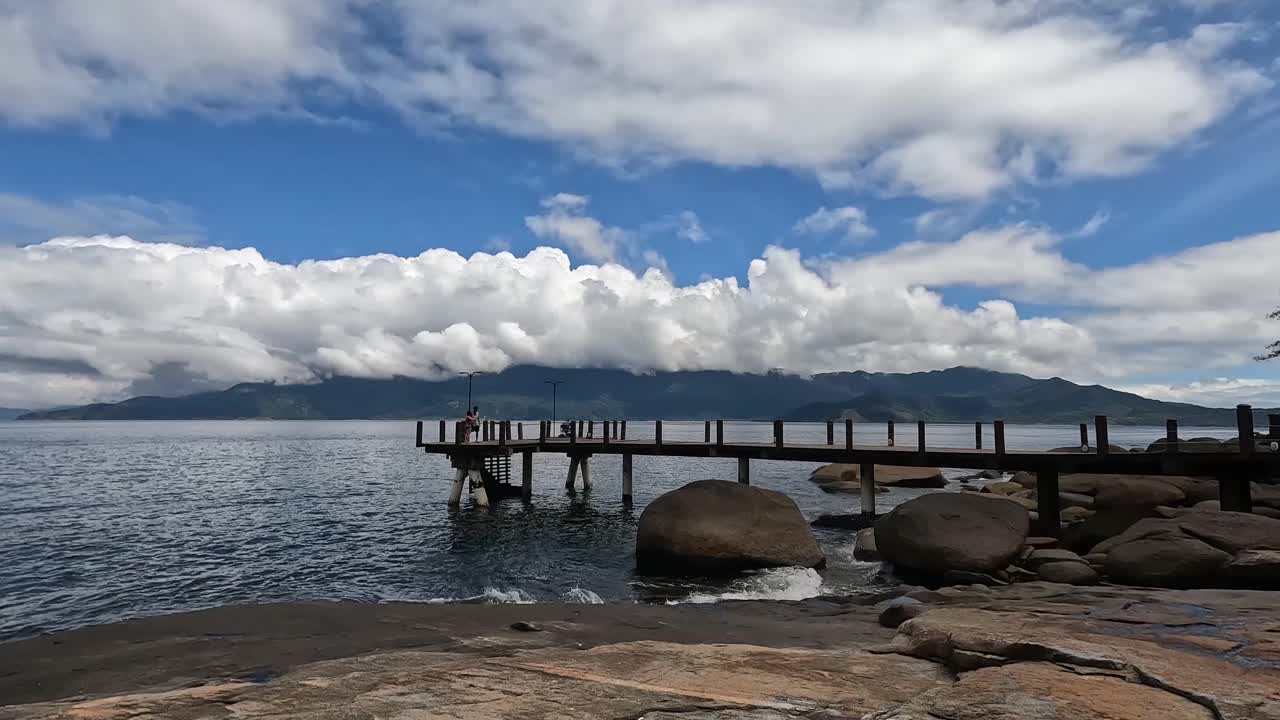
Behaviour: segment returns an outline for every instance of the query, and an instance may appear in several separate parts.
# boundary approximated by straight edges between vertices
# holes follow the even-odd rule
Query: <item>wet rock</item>
[[[808,524],[793,500],[782,493],[729,481],[705,480],[693,482],[660,496],[647,506],[640,518],[636,540],[637,569],[644,574],[684,575],[725,574],[750,569],[786,566],[819,567],[825,565],[825,558]]]
[[[1038,506],[1037,502],[1031,498],[1014,495],[1003,495],[987,494],[991,497],[1011,502],[1016,504],[1026,510],[1036,510]]]
[[[1098,583],[1099,579],[1098,573],[1088,565],[1082,562],[1066,561],[1047,562],[1040,565],[1037,570],[1040,578],[1044,581],[1074,585],[1093,585]]]
[[[874,528],[869,527],[858,531],[856,538],[853,552],[855,560],[871,562],[877,562],[882,559],[880,554],[876,545]]]
[[[1255,506],[1252,512],[1257,515],[1274,519],[1280,519],[1280,510],[1264,506]]]
[[[896,567],[927,574],[940,575],[949,569],[988,573],[1006,567],[1019,553],[1027,536],[1029,524],[1027,513],[1008,500],[967,493],[934,493],[907,501],[878,521],[875,527],[876,543],[883,557]]]
[[[1065,492],[1060,492],[1059,497],[1060,507],[1064,508],[1073,507],[1079,507],[1089,509],[1094,506],[1094,497],[1084,494]]]
[[[525,621],[518,621],[510,625],[511,629],[523,632],[541,632],[543,628],[533,623]]]
[[[1214,438],[1199,437],[1188,439],[1179,439],[1177,446],[1177,452],[1195,452],[1199,453],[1212,452],[1225,452],[1226,449],[1222,441]],[[1147,446],[1147,452],[1159,453],[1168,452],[1168,438],[1159,438]]]
[[[850,530],[859,530],[871,527],[874,523],[875,517],[860,513],[832,514],[821,514],[812,522],[810,526]]]
[[[1033,572],[1017,566],[1011,566],[1004,571],[1011,583],[1028,582],[1033,582],[1039,579],[1038,575]]]
[[[1071,524],[1082,522],[1095,513],[1094,511],[1081,507],[1069,507],[1060,510],[1059,515],[1061,522]]]
[[[904,622],[923,613],[927,606],[916,599],[904,596],[885,602],[877,620],[881,626],[889,628],[896,628]]]
[[[1017,471],[1009,479],[1010,482],[1016,483],[1025,488],[1034,489],[1037,484],[1035,475],[1026,471]]]
[[[1212,510],[1217,511],[1221,510],[1220,500],[1205,500],[1194,504],[1192,508],[1203,510]]]
[[[1025,539],[1025,545],[1029,546],[1035,549],[1058,547],[1059,542],[1058,538],[1037,536],[1031,536]]]
[[[1082,560],[1091,565],[1096,565],[1104,563],[1106,558],[1106,553],[1090,553],[1080,556]]]

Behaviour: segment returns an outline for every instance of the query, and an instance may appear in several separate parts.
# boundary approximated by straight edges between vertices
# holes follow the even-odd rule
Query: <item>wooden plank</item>
[[[982,423],[980,420],[975,423],[975,449],[981,450],[983,446]]]
[[[926,425],[925,421],[921,420],[917,422],[918,436],[918,452],[923,453],[926,451]]]
[[[1176,419],[1168,419],[1166,423],[1166,453],[1174,453],[1178,452],[1179,447],[1178,427],[1178,423]]]
[[[995,453],[998,457],[1006,454],[1004,421],[998,420],[993,423]]]
[[[442,419],[439,422],[439,442],[444,443],[446,440],[446,421]]]
[[[704,423],[704,443],[711,443],[711,421],[707,419]]]
[[[750,485],[750,459],[746,457],[740,457],[738,460],[738,464],[737,479],[739,483],[746,485]]]
[[[662,446],[663,443],[662,438],[662,420],[655,420],[655,444],[658,446]]]
[[[423,421],[420,420],[416,422],[416,442],[415,447],[424,447],[423,436]]]
[[[715,428],[716,436],[716,446],[724,446],[724,421],[721,419],[717,419]]]
[[[834,445],[834,420],[826,420],[826,445]]]
[[[1095,439],[1097,446],[1097,454],[1101,456],[1105,456],[1109,455],[1109,445],[1108,422],[1106,415],[1099,415],[1095,417]]]
[[[853,447],[854,436],[853,435],[853,419],[845,418],[845,445],[846,449],[851,450]]]
[[[1238,450],[1241,455],[1252,456],[1255,452],[1254,431],[1252,409],[1250,405],[1242,404],[1237,406]]]
[[[782,448],[784,445],[784,428],[782,420],[774,420],[774,443],[777,448]]]

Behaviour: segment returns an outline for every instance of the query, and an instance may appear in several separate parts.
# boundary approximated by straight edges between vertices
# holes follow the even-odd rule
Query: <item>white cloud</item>
[[[796,222],[792,231],[801,234],[826,234],[839,232],[847,242],[856,242],[875,235],[876,231],[868,224],[866,212],[861,208],[849,206],[830,208],[824,206]]]
[[[1229,407],[1239,404],[1251,404],[1258,408],[1280,407],[1280,378],[1220,378],[1174,384],[1147,383],[1123,386],[1118,389],[1161,400],[1219,407]]]
[[[1070,234],[1074,237],[1081,238],[1091,237],[1097,234],[1110,219],[1110,213],[1105,210],[1098,210],[1079,228]]]
[[[61,235],[122,234],[148,240],[190,244],[201,240],[204,231],[193,218],[194,214],[189,208],[175,203],[157,203],[133,196],[108,195],[78,198],[65,202],[47,202],[34,197],[13,193],[0,192],[0,244],[19,244]]]
[[[701,224],[699,217],[693,211],[685,210],[677,214],[677,235],[682,238],[694,243],[703,243],[710,239]]]
[[[44,0],[0,3],[0,121],[18,125],[77,123],[104,130],[121,115],[155,115],[189,109],[225,121],[269,112],[325,120],[353,102],[387,106],[431,129],[456,124],[560,143],[584,157],[623,167],[695,160],[731,166],[775,166],[811,172],[828,188],[873,187],[940,198],[978,198],[1016,183],[1135,172],[1162,151],[1192,139],[1249,96],[1271,86],[1263,72],[1225,56],[1236,34],[1228,24],[1207,25],[1180,36],[1176,26],[1152,28],[1159,18],[1125,25],[1110,4],[1036,0],[919,0],[788,3],[754,0],[679,1],[549,0],[545,2],[406,0],[373,5],[357,0],[225,0],[221,2]],[[374,28],[394,25],[399,46],[379,46],[391,36]]]
[[[576,253],[594,262],[613,262],[617,260],[620,244],[625,241],[626,232],[620,228],[606,226],[594,218],[582,215],[589,199],[584,196],[565,193],[560,193],[552,197],[544,199],[542,203],[547,212],[542,215],[526,216],[525,224],[534,235],[541,239],[562,243],[568,246]]]
[[[678,286],[655,255],[643,275],[611,263],[573,267],[563,251],[541,247],[525,256],[478,253],[468,258],[440,248],[407,258],[378,255],[286,264],[269,261],[252,249],[197,248],[108,237],[58,239],[24,247],[0,247],[0,406],[30,406],[114,398],[164,377],[170,386],[186,377],[202,386],[250,380],[305,380],[328,374],[436,377],[464,367],[496,371],[517,363],[642,369],[837,370],[910,371],[965,364],[1046,376],[1118,382],[1176,371],[1242,367],[1277,331],[1265,318],[1277,294],[1258,291],[1280,273],[1280,233],[1234,239],[1127,267],[1096,270],[1063,259],[1056,236],[1038,227],[1017,226],[972,232],[952,242],[917,242],[844,260],[817,262],[772,246],[747,266],[745,286],[731,276]],[[968,309],[947,303],[940,290],[961,285],[982,289],[984,299]],[[1069,313],[1026,316],[1016,305],[1023,300],[1072,303]],[[548,199],[547,214],[588,205],[566,197]]]

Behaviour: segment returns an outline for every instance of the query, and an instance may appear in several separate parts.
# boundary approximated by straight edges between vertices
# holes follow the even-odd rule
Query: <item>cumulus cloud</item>
[[[543,246],[519,257],[506,252],[463,255],[437,248],[409,258],[383,254],[290,264],[270,261],[254,250],[139,242],[125,237],[66,237],[23,247],[0,247],[0,370],[0,406],[30,406],[116,398],[138,388],[224,385],[247,380],[307,381],[328,375],[442,377],[462,368],[496,371],[517,363],[636,369],[839,370],[909,371],[965,364],[1026,373],[1120,382],[1174,369],[1240,366],[1271,336],[1265,315],[1276,299],[1257,290],[1280,272],[1280,233],[1240,238],[1125,267],[1096,271],[1063,258],[1057,237],[1040,227],[1016,226],[967,233],[953,242],[910,242],[889,250],[840,260],[817,261],[790,250],[770,246],[746,268],[744,283],[731,276],[681,286],[656,266],[640,273],[614,263],[574,265],[563,251]],[[967,308],[946,302],[944,289],[962,285],[981,289],[985,299]],[[1024,314],[1017,305],[1025,300],[1071,302],[1071,311]],[[586,208],[586,199],[560,195],[547,200],[547,214]]]
[[[872,187],[939,198],[979,198],[1016,183],[1135,172],[1164,150],[1194,138],[1248,97],[1271,86],[1264,72],[1230,56],[1237,26],[1157,27],[1163,15],[1137,23],[1116,22],[1115,2],[901,0],[878,2],[679,1],[549,0],[545,2],[410,0],[371,4],[357,0],[94,1],[77,0],[0,3],[0,120],[25,127],[74,122],[105,130],[118,116],[194,111],[225,120],[270,112],[329,121],[350,104],[372,102],[430,129],[461,125],[564,144],[583,157],[624,167],[694,160],[732,166],[774,166],[811,172],[828,188]]]
[[[1110,213],[1105,210],[1099,210],[1092,215],[1089,220],[1072,233],[1072,237],[1083,238],[1091,237],[1097,234],[1110,219]]]
[[[824,206],[798,221],[793,227],[793,231],[800,234],[814,234],[823,235],[838,232],[846,241],[855,242],[875,235],[876,231],[868,224],[866,212],[861,208],[850,206],[838,207],[829,209]]]
[[[1280,407],[1280,378],[1229,378],[1221,377],[1200,381],[1171,384],[1150,383],[1129,385],[1117,388],[1155,399],[1221,407],[1228,407],[1238,404],[1252,404],[1256,407]]]

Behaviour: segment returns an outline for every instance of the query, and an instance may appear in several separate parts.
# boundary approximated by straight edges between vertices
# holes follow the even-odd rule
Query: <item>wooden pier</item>
[[[429,454],[448,455],[455,472],[449,504],[459,505],[464,486],[469,481],[477,505],[487,506],[495,484],[493,461],[504,460],[509,471],[511,456],[521,456],[520,497],[531,500],[533,456],[538,453],[564,453],[570,461],[565,488],[575,492],[579,476],[584,490],[591,490],[590,458],[601,453],[622,456],[622,496],[627,503],[632,499],[634,457],[639,456],[736,458],[738,482],[749,484],[751,460],[791,461],[856,464],[861,467],[863,513],[875,515],[875,465],[1031,472],[1037,477],[1038,532],[1053,535],[1060,533],[1059,476],[1066,473],[1202,476],[1217,478],[1222,509],[1249,512],[1252,508],[1250,481],[1280,476],[1280,414],[1269,415],[1267,435],[1255,435],[1252,408],[1245,404],[1237,407],[1237,438],[1253,438],[1254,442],[1240,442],[1236,451],[1206,452],[1181,442],[1176,421],[1168,420],[1162,451],[1120,451],[1110,448],[1107,417],[1097,416],[1092,424],[1096,443],[1089,445],[1089,424],[1080,424],[1080,448],[1069,451],[1038,451],[1006,449],[1004,421],[992,422],[993,448],[983,448],[983,423],[975,422],[974,447],[929,447],[926,422],[917,422],[914,443],[898,444],[893,421],[886,423],[886,445],[856,444],[852,420],[826,421],[826,444],[787,442],[784,421],[773,421],[772,442],[739,443],[726,441],[723,420],[705,421],[702,441],[664,440],[662,420],[652,421],[653,438],[627,439],[627,421],[579,421],[570,436],[560,436],[550,420],[527,424],[508,421],[483,421],[478,440],[469,443],[460,423],[439,422],[435,439],[429,439],[424,421],[417,422],[417,446]]]

